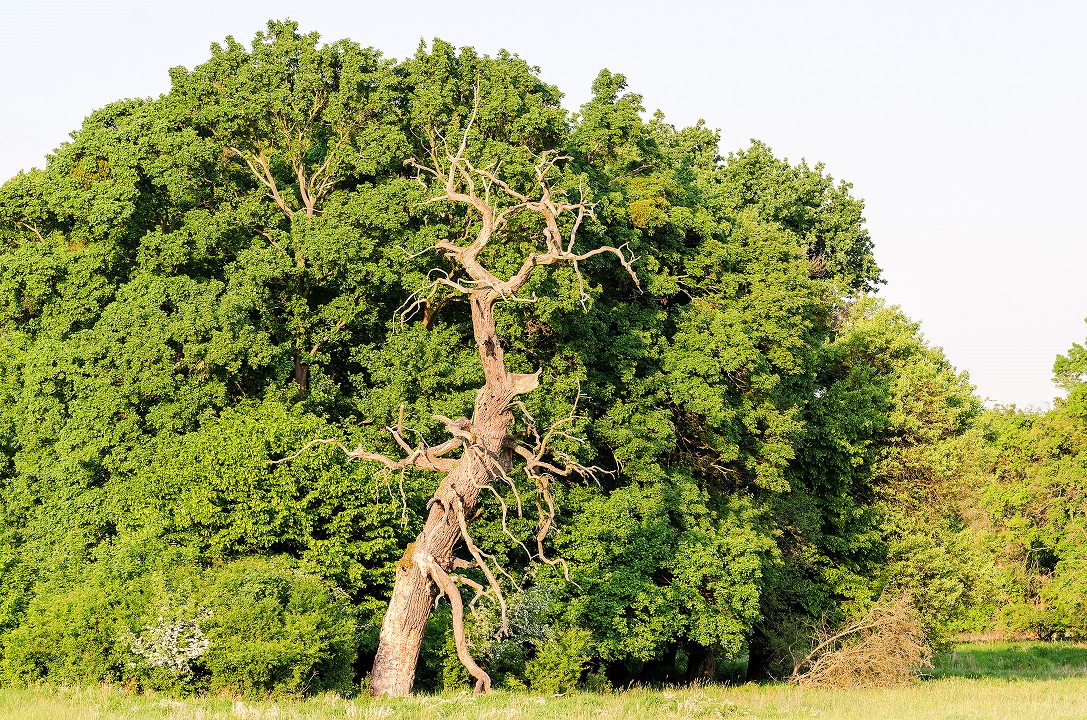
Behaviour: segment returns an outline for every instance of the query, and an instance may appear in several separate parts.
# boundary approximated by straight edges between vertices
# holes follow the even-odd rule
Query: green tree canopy
[[[523,472],[482,507],[473,525],[476,541],[507,569],[510,597],[547,598],[538,622],[573,633],[594,668],[621,680],[712,673],[715,661],[740,655],[787,610],[802,618],[870,598],[904,532],[887,518],[948,488],[938,449],[962,432],[978,408],[968,385],[899,313],[853,297],[881,283],[859,201],[819,165],[789,164],[760,143],[722,157],[717,134],[702,123],[682,129],[646,112],[622,75],[601,71],[590,100],[573,115],[561,108],[561,94],[516,54],[488,56],[435,41],[399,63],[347,40],[326,44],[289,22],[272,23],[247,46],[229,38],[195,69],[173,69],[171,91],[157,99],[123,101],[94,112],[40,171],[21,174],[0,188],[0,569],[0,645],[14,668],[35,632],[27,607],[42,608],[54,591],[82,602],[102,581],[103,564],[138,537],[196,585],[226,582],[256,556],[277,584],[290,572],[348,593],[361,630],[354,651],[370,652],[403,544],[419,531],[435,481],[417,470],[394,476],[323,445],[288,463],[270,464],[323,437],[393,455],[399,449],[384,428],[402,417],[422,441],[440,441],[440,420],[469,413],[483,375],[467,305],[432,280],[455,277],[455,263],[426,249],[477,230],[475,217],[450,203],[431,203],[407,162],[449,142],[516,190],[532,187],[540,154],[555,156],[554,186],[593,205],[578,242],[630,250],[640,289],[619,265],[601,256],[534,274],[519,301],[499,304],[495,318],[512,372],[542,371],[539,389],[524,401],[541,428],[575,413],[559,449],[581,464],[607,469],[597,480],[554,485],[554,531],[539,540],[552,564],[527,561],[538,531],[533,513],[516,511],[534,484]],[[541,227],[526,219],[484,252],[486,264],[509,276],[537,241]],[[114,632],[140,633],[155,611],[152,601],[115,616]],[[125,679],[132,671],[114,654],[88,667],[83,679]],[[338,626],[328,654],[305,659],[313,667],[343,654]],[[503,640],[522,647],[520,673],[541,635]],[[10,671],[22,677],[53,673],[46,661]],[[203,668],[224,683],[233,659]],[[149,569],[133,568],[131,583],[151,583]]]

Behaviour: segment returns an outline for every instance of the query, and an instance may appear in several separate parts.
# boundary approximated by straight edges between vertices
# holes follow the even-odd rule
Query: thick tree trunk
[[[381,628],[378,648],[371,680],[371,693],[376,696],[404,697],[410,693],[427,620],[438,589],[425,570],[428,562],[436,563],[447,572],[453,571],[453,548],[461,538],[456,506],[459,499],[466,515],[474,508],[480,490],[490,479],[486,468],[478,458],[466,453],[455,469],[446,476],[437,491],[424,529],[408,547],[397,567],[393,594]],[[500,428],[492,427],[504,437],[508,421]],[[494,448],[496,459],[500,456],[501,446]]]
[[[293,378],[300,392],[304,394],[308,391],[308,385],[309,365],[302,363],[296,354],[293,374]]]
[[[426,624],[435,594],[435,587],[428,577],[422,572],[414,555],[414,549],[421,539],[417,538],[416,542],[409,545],[397,568],[393,594],[383,622],[371,680],[371,693],[376,696],[404,697],[410,693]]]
[[[712,648],[695,643],[690,643],[686,648],[688,655],[688,663],[684,678],[687,683],[695,683],[701,681],[711,682],[714,678],[714,661]]]
[[[755,626],[749,639],[749,655],[745,678],[747,682],[759,682],[771,679],[770,675],[772,655],[770,648],[770,639],[760,627]]]
[[[486,384],[479,392],[468,430],[473,448],[466,449],[454,469],[445,476],[435,494],[424,529],[408,547],[397,568],[392,598],[382,625],[371,681],[371,693],[375,696],[401,697],[410,694],[426,623],[438,590],[426,568],[429,563],[436,564],[448,573],[453,570],[453,551],[461,536],[458,505],[468,521],[481,490],[492,482],[494,470],[487,463],[496,463],[506,471],[510,466],[510,452],[504,443],[512,420],[509,404],[516,396],[535,388],[535,376],[509,375],[504,365],[502,349],[495,331],[492,300],[483,295],[472,294],[471,300],[476,341],[483,361]]]

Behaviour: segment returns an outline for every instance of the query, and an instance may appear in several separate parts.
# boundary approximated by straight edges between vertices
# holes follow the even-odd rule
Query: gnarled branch
[[[491,681],[489,676],[474,660],[469,653],[466,640],[464,624],[463,601],[454,581],[434,559],[428,558],[415,558],[416,562],[434,581],[442,592],[449,600],[452,612],[455,647],[460,661],[476,681],[474,690],[475,694],[489,693],[491,688]]]
[[[353,459],[378,462],[384,466],[387,471],[399,471],[411,467],[438,472],[446,473],[452,470],[457,461],[443,456],[465,444],[464,438],[456,436],[437,446],[429,446],[423,443],[413,447],[405,440],[403,424],[404,410],[402,405],[397,427],[386,426],[386,430],[390,433],[394,440],[407,454],[404,458],[397,460],[380,453],[368,451],[361,444],[354,449],[350,449],[337,439],[331,438],[311,440],[294,454],[275,460],[267,461],[271,465],[279,464],[295,460],[314,445],[332,445],[339,448],[348,458]]]
[[[552,152],[545,152],[538,156],[535,167],[536,193],[532,196],[519,191],[498,175],[497,168],[478,168],[465,155],[468,128],[455,154],[445,144],[443,154],[432,136],[428,164],[411,158],[406,164],[416,169],[419,182],[427,187],[426,177],[439,184],[440,191],[427,199],[425,203],[449,202],[472,208],[478,216],[479,228],[474,238],[465,238],[466,245],[442,238],[431,249],[441,252],[461,266],[472,280],[474,288],[489,288],[488,301],[515,299],[538,267],[561,263],[569,263],[578,277],[580,300],[583,305],[588,298],[579,263],[597,255],[613,254],[640,289],[640,282],[632,266],[637,259],[627,246],[603,246],[583,252],[575,251],[577,233],[586,218],[594,218],[593,203],[585,201],[583,191],[577,202],[568,201],[566,191],[553,188],[550,177],[560,162],[572,158]],[[524,212],[532,213],[543,221],[543,252],[531,252],[522,262],[518,270],[503,281],[479,261],[480,253],[500,232],[513,216]],[[563,233],[559,219],[568,214],[573,216],[571,230]],[[451,286],[465,294],[473,291],[458,284]],[[501,203],[501,197],[512,203]]]

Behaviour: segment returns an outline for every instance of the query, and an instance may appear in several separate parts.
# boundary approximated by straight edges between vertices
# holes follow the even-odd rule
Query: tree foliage
[[[976,482],[979,510],[974,525],[988,552],[992,577],[990,603],[993,627],[1004,632],[1027,633],[1048,638],[1087,637],[1087,625],[1084,621],[1084,561],[1087,556],[1087,531],[1085,483],[1087,476],[1087,405],[1084,345],[1075,343],[1066,354],[1057,356],[1053,369],[1055,382],[1066,391],[1066,397],[1057,400],[1053,408],[1044,412],[1025,412],[1009,408],[990,410],[977,431]]]
[[[761,597],[762,615],[753,638],[749,674],[782,676],[791,671],[799,649],[806,647],[813,627],[834,626],[864,614],[882,594],[909,595],[925,625],[929,645],[942,645],[956,626],[980,582],[961,546],[970,544],[960,533],[963,508],[958,501],[968,484],[959,479],[967,460],[961,442],[981,408],[966,375],[957,372],[938,349],[927,345],[916,323],[874,298],[863,298],[843,310],[831,341],[823,344],[813,363],[811,399],[804,408],[804,429],[798,443],[797,461],[789,467],[790,490],[770,500],[783,562],[774,567]]]
[[[436,41],[400,63],[345,39],[328,45],[289,22],[272,22],[248,47],[228,37],[200,67],[171,70],[172,89],[158,99],[121,101],[92,113],[41,169],[18,175],[0,188],[0,649],[8,679],[122,680],[132,654],[122,638],[147,632],[165,603],[200,626],[212,645],[189,680],[165,680],[149,669],[134,682],[260,693],[346,688],[366,666],[403,546],[420,528],[434,481],[416,470],[393,475],[325,446],[273,465],[318,437],[386,452],[398,450],[384,428],[402,417],[424,443],[440,437],[440,420],[469,413],[483,374],[466,305],[434,277],[456,278],[456,264],[425,250],[477,230],[475,217],[448,203],[430,203],[407,161],[463,138],[466,156],[516,189],[531,186],[540,154],[557,155],[554,184],[593,205],[578,238],[633,252],[640,291],[619,265],[599,256],[532,276],[519,301],[499,304],[495,317],[511,372],[541,371],[541,389],[524,399],[540,426],[574,415],[560,449],[582,465],[610,469],[595,482],[556,484],[554,531],[543,538],[518,499],[532,494],[532,477],[521,475],[473,520],[476,542],[507,569],[510,595],[537,593],[535,634],[490,640],[518,650],[507,674],[540,687],[568,688],[586,669],[615,681],[710,676],[724,660],[770,650],[809,620],[869,604],[884,585],[940,587],[922,602],[946,626],[974,582],[956,560],[954,445],[979,409],[968,384],[899,312],[859,297],[881,283],[859,201],[819,165],[789,164],[760,143],[722,157],[717,134],[703,124],[679,129],[646,112],[622,75],[602,70],[585,105],[572,116],[560,106],[561,94],[515,54],[487,56]],[[487,265],[510,275],[535,244],[540,227],[525,219],[485,252]],[[1056,371],[1070,382],[1082,380],[1080,347]],[[523,549],[536,541],[563,564],[531,563]],[[577,663],[558,663],[555,647],[576,647]],[[271,634],[243,641],[245,627],[261,623]],[[207,596],[206,618],[181,600]]]

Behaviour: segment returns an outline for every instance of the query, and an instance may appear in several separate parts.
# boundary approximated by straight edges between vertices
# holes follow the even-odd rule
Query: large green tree
[[[748,678],[790,675],[795,661],[807,653],[813,628],[827,622],[832,626],[865,611],[884,592],[909,594],[923,621],[930,643],[943,643],[974,598],[979,584],[961,527],[970,510],[961,501],[969,487],[963,476],[967,464],[962,439],[981,409],[966,375],[955,371],[939,348],[928,346],[917,324],[873,297],[863,297],[842,306],[832,334],[812,359],[812,396],[802,410],[803,428],[797,442],[797,458],[788,468],[789,490],[768,499],[781,560],[770,568],[760,599],[762,611],[751,640]]]
[[[103,577],[153,578],[128,560],[136,540],[212,587],[251,556],[272,556],[347,592],[358,614],[363,658],[379,655],[376,692],[408,693],[436,590],[458,603],[451,573],[485,593],[478,610],[537,607],[541,622],[586,639],[590,661],[616,680],[712,674],[718,660],[741,655],[792,550],[778,540],[799,491],[812,498],[813,513],[832,514],[867,482],[837,453],[831,470],[815,445],[826,442],[849,454],[849,427],[823,392],[835,371],[863,385],[873,379],[834,346],[843,300],[880,282],[859,202],[817,166],[784,162],[761,143],[722,158],[717,135],[702,124],[680,130],[646,113],[620,74],[600,73],[591,100],[572,116],[560,106],[561,95],[515,55],[484,56],[437,41],[399,64],[347,40],[326,45],[289,23],[272,23],[247,47],[228,38],[202,66],[173,70],[171,91],[156,100],[120,102],[93,113],[42,170],[20,175],[0,189],[0,345],[0,484],[2,505],[0,639],[13,674],[71,673],[47,657],[27,670],[24,649],[46,630],[27,619],[52,597],[89,598]],[[181,592],[145,593],[109,627],[138,634],[163,602],[185,609]],[[514,617],[483,663],[502,670],[500,647],[528,652],[563,633],[532,634]],[[133,673],[119,651],[88,667],[85,679],[124,679]],[[451,643],[481,681],[488,675],[456,637]],[[859,533],[833,519],[828,527],[855,540]],[[226,661],[193,670],[217,679]],[[269,564],[267,585],[279,587],[281,569]],[[385,649],[376,650],[383,616]]]

